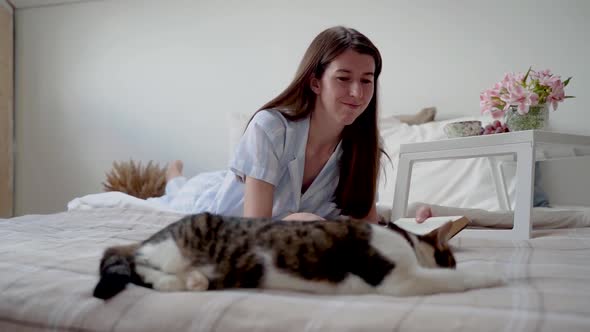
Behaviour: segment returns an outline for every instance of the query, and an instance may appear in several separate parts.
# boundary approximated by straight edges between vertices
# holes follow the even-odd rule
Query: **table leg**
[[[521,144],[517,150],[516,189],[516,197],[514,213],[513,235],[518,239],[530,239],[532,228],[532,220],[531,220],[533,200],[533,184],[535,173],[534,152],[534,148],[533,144]]]
[[[491,156],[487,158],[494,182],[498,201],[500,209],[505,210],[511,210],[510,204],[505,181],[501,163],[496,156]]]
[[[412,168],[414,160],[410,158],[407,154],[400,153],[399,161],[396,180],[393,206],[390,221],[394,221],[400,218],[405,217],[407,209],[409,194],[412,171]]]

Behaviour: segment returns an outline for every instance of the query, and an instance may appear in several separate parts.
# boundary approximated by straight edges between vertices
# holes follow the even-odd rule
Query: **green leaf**
[[[572,77],[570,77],[563,82],[564,86],[567,86],[569,83]]]
[[[564,96],[564,98],[577,98],[574,96]]]
[[[523,78],[522,83],[523,81],[523,85],[525,83],[528,77],[531,70],[532,70],[532,65],[527,71],[524,77]]]

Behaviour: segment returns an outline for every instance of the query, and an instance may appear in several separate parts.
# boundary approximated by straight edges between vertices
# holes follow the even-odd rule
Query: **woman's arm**
[[[422,205],[417,209],[416,213],[415,218],[418,223],[422,223],[423,222],[427,219],[433,216],[432,210],[431,210],[430,206],[426,205]],[[369,213],[364,219],[372,223],[377,223],[381,220],[381,216],[379,216],[377,212],[376,203],[374,203]]]
[[[267,182],[246,176],[244,198],[243,217],[262,218],[268,218],[272,217],[273,199],[275,186]]]

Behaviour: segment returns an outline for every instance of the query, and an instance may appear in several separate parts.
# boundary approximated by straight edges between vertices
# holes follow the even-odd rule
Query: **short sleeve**
[[[246,176],[267,182],[275,186],[277,185],[279,178],[280,160],[284,150],[286,129],[286,121],[278,111],[260,111],[253,117],[238,144],[233,158],[230,164],[230,169],[242,182],[245,181]]]

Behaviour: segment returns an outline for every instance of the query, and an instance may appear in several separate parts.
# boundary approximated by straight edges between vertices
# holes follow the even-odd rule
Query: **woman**
[[[375,201],[381,155],[385,154],[379,142],[377,103],[377,85],[382,65],[381,54],[369,39],[354,29],[338,26],[322,31],[312,42],[307,50],[292,82],[281,94],[266,104],[252,117],[230,164],[230,171],[225,173],[219,185],[210,186],[196,196],[192,212],[209,211],[214,213],[252,217],[270,217],[278,219],[307,219],[336,218],[342,215],[364,219],[371,222],[379,221]],[[181,177],[182,163],[177,160],[168,167],[167,195],[174,202],[176,194],[181,196],[185,180]],[[430,215],[430,210],[426,207],[419,210],[416,218],[420,220]],[[211,180],[212,173],[194,181]]]

